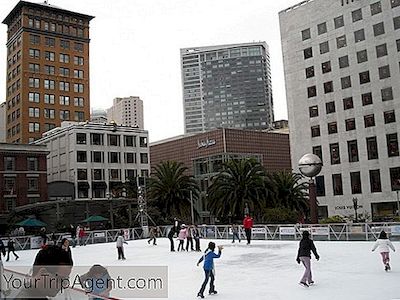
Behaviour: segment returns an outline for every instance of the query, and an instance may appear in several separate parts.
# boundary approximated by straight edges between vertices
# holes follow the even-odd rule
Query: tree
[[[199,194],[199,188],[193,177],[185,174],[187,170],[183,163],[172,161],[165,161],[156,166],[148,183],[148,198],[152,199],[160,210],[163,217],[167,219],[176,216],[182,218],[190,218],[190,192],[192,194],[193,199],[197,199]]]
[[[231,160],[223,164],[223,170],[214,177],[213,181],[208,190],[208,202],[210,211],[213,215],[222,219],[231,218],[238,219],[243,217],[246,205],[247,205],[250,211],[254,210],[261,207],[261,200],[265,197],[266,193],[264,183],[265,172],[260,163],[253,159],[243,159],[239,160]]]

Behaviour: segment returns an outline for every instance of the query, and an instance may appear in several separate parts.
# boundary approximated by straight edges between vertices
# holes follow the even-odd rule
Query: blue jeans
[[[215,290],[214,281],[215,279],[213,270],[204,270],[205,272],[205,279],[203,283],[199,292],[199,294],[203,294],[207,284],[210,278],[211,278],[210,285],[209,293],[210,291],[210,293],[214,291]]]
[[[235,236],[239,241],[240,243],[241,240],[239,236],[238,232],[233,232],[233,238],[232,242],[235,242]]]

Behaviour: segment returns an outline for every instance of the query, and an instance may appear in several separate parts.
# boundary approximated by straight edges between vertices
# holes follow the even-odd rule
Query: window
[[[74,78],[78,78],[83,79],[84,75],[83,76],[84,72],[83,70],[74,70]]]
[[[92,172],[92,176],[93,180],[103,180],[104,178],[104,170],[100,169],[93,169]]]
[[[83,57],[75,56],[74,57],[74,65],[83,65],[84,63],[84,59]]]
[[[30,107],[29,110],[29,117],[34,118],[39,118],[40,116],[40,109],[38,108],[34,108]]]
[[[328,61],[321,64],[322,70],[323,75],[325,73],[331,72],[331,63],[332,62]]]
[[[71,89],[69,88],[70,86],[69,82],[65,82],[61,81],[59,83],[59,90],[62,91],[68,91]]]
[[[326,22],[322,23],[317,25],[318,35],[320,35],[327,32],[327,27]]]
[[[333,101],[326,103],[326,112],[327,114],[334,113],[336,111],[335,108],[335,102]]]
[[[394,134],[387,134],[386,137],[387,142],[388,156],[391,157],[399,156],[399,152],[398,139],[397,133],[392,133]]]
[[[47,89],[54,90],[55,88],[55,82],[56,81],[52,80],[45,79],[44,82],[44,88]]]
[[[396,41],[397,51],[400,52],[400,39],[397,39]]]
[[[382,101],[386,101],[393,100],[393,92],[392,87],[387,87],[389,88],[385,88],[381,90]]]
[[[301,33],[301,37],[303,41],[307,40],[311,38],[311,33],[310,28],[306,28],[308,29],[304,29]]]
[[[83,93],[84,91],[84,86],[85,85],[81,84],[74,83],[74,92],[79,93]]]
[[[337,49],[339,49],[347,46],[346,36],[344,35],[342,36],[341,36],[337,38],[336,39]]]
[[[14,171],[15,169],[15,157],[6,157],[5,155],[4,160],[4,167],[6,171]]]
[[[136,140],[134,136],[124,136],[124,145],[127,147],[136,147]]]
[[[371,127],[375,126],[375,123],[374,114],[368,114],[370,115],[365,115],[364,118],[364,124],[365,128]]]
[[[77,169],[77,174],[78,180],[87,180],[87,169]]]
[[[120,163],[120,153],[118,152],[111,152],[107,153],[109,154],[109,163]]]
[[[87,162],[87,152],[85,151],[77,151],[77,162]]]
[[[317,105],[309,107],[309,112],[310,118],[317,117],[319,115],[318,110],[318,106]]]
[[[385,44],[380,45],[376,46],[376,52],[377,58],[384,56],[386,56],[388,54],[387,49],[387,45]]]
[[[316,137],[320,136],[320,126],[318,125],[314,126],[312,126],[311,129],[311,135],[312,137]]]
[[[322,146],[314,146],[313,149],[313,154],[318,156],[321,160],[321,161],[323,160],[322,153]]]
[[[381,192],[382,191],[381,184],[380,174],[380,170],[379,169],[377,170],[371,170],[369,171],[370,183],[370,187],[371,193],[377,192]]]
[[[346,56],[340,57],[339,58],[339,66],[340,68],[344,68],[349,67],[349,60],[347,54]]]
[[[29,87],[34,88],[39,88],[40,86],[40,79],[38,78],[29,78]]]
[[[53,94],[44,94],[44,103],[49,104],[54,104],[55,102],[55,95]]]
[[[384,114],[384,123],[387,124],[396,122],[395,111],[393,110],[389,111],[386,111],[382,114]]]
[[[381,13],[382,11],[381,2],[379,1],[374,3],[373,3],[370,5],[371,15],[375,15]]]
[[[360,172],[350,172],[350,176],[351,186],[352,194],[358,194],[362,193],[361,183],[361,179]]]
[[[332,174],[333,192],[334,195],[343,195],[342,178],[341,174]]]
[[[349,98],[344,98],[343,101],[343,109],[345,110],[354,108],[353,102],[353,98],[351,97],[347,97]]]
[[[148,145],[147,141],[147,137],[139,137],[139,141],[140,147],[144,147],[147,148]]]
[[[37,178],[28,178],[27,181],[28,184],[27,187],[28,192],[38,192],[39,190],[39,179]]]
[[[80,43],[76,43],[75,41],[74,46],[74,50],[79,52],[83,52],[84,46],[84,44]]]
[[[304,59],[307,59],[313,57],[312,49],[311,47],[303,50],[304,55]]]
[[[349,76],[341,78],[341,85],[342,89],[346,89],[351,87],[351,78],[352,77]]]
[[[60,53],[59,58],[59,62],[64,63],[69,63],[69,55],[67,54]]]
[[[317,94],[316,86],[311,86],[307,88],[308,98],[315,97]]]
[[[376,137],[368,137],[370,138],[366,138],[367,150],[367,152],[368,160],[377,159],[378,159],[378,154],[377,141]]]
[[[323,54],[329,52],[329,43],[327,40],[326,42],[320,43],[319,46],[320,50],[320,54]]]
[[[370,78],[369,71],[367,71],[359,73],[359,77],[360,83],[361,84],[369,83],[370,82]]]
[[[92,157],[91,158],[92,162],[99,163],[103,163],[104,161],[104,153],[101,151],[92,151],[91,154]]]
[[[324,85],[324,90],[325,94],[333,92],[333,82],[331,81],[327,82],[325,82]]]
[[[315,66],[310,66],[312,67],[309,67],[305,69],[306,77],[306,78],[310,78],[315,76],[314,67]]]
[[[38,171],[39,169],[39,162],[37,157],[27,157],[27,165],[28,171]]]
[[[339,145],[338,143],[332,143],[334,144],[330,144],[330,153],[331,163],[332,165],[336,164],[340,164],[340,160]]]
[[[70,114],[69,110],[60,110],[60,119],[62,120],[66,120],[66,121],[70,119]]]
[[[357,140],[347,141],[348,149],[348,156],[349,162],[357,162],[359,161],[358,148],[357,144]]]
[[[355,43],[365,40],[365,34],[364,29],[361,29],[356,31],[355,30],[354,35]]]
[[[370,93],[365,93],[361,95],[362,103],[363,106],[370,105],[373,103],[372,94],[372,93],[368,92]]]
[[[108,145],[111,146],[120,146],[120,136],[118,135],[114,135],[108,134]]]
[[[53,52],[45,51],[45,60],[52,61],[56,60],[55,59],[55,53]]]
[[[394,30],[396,30],[400,28],[400,16],[393,18]]]
[[[29,39],[30,37],[30,43],[33,45],[39,45],[40,43],[40,36],[36,35],[30,34]]]
[[[103,134],[96,133],[92,133],[90,134],[91,138],[91,145],[104,145],[104,139]]]
[[[31,122],[29,124],[28,130],[30,133],[39,132],[40,130],[40,125],[39,123]]]
[[[84,98],[80,97],[74,97],[74,106],[80,107],[84,107]]]
[[[30,58],[32,58],[39,59],[40,57],[40,50],[34,49],[29,49],[29,54]]]
[[[140,163],[143,164],[147,164],[148,162],[148,154],[146,153],[140,153]]]
[[[59,98],[59,104],[62,105],[66,105],[66,106],[70,105],[70,97],[68,96],[60,95]]]
[[[335,29],[339,28],[344,26],[344,20],[343,15],[335,18],[334,19],[334,23]]]
[[[29,71],[32,72],[36,73],[40,72],[40,66],[39,64],[29,63]]]
[[[39,103],[40,101],[40,94],[38,93],[29,92],[28,96],[29,102]]]
[[[363,51],[358,51],[357,54],[357,61],[358,63],[362,63],[368,61],[368,59],[367,50],[361,50]]]
[[[400,0],[392,0],[390,1],[391,3],[391,8],[396,8],[394,7],[400,6]]]
[[[346,131],[356,130],[354,129],[356,129],[356,125],[355,120],[354,118],[349,118],[351,119],[346,119],[345,122]]]
[[[55,47],[55,40],[54,38],[46,37],[45,38],[45,45],[48,47]]]
[[[68,68],[60,67],[59,70],[59,75],[62,76],[66,76],[68,77],[70,73]]]
[[[76,143],[79,144],[86,144],[86,134],[84,133],[76,133]]]
[[[70,49],[70,42],[65,40],[60,40],[60,47],[63,49]]]
[[[334,134],[338,132],[337,127],[337,122],[330,122],[332,123],[328,123],[328,134]]]
[[[110,180],[120,180],[121,178],[120,173],[121,173],[119,169],[110,169],[109,172]]]
[[[44,69],[45,74],[52,75],[56,74],[55,73],[55,67],[53,66],[46,65],[45,64]]]
[[[45,130],[44,130],[45,132],[55,128],[56,126],[55,124],[51,123],[45,123]]]
[[[395,191],[400,190],[400,167],[395,167],[397,168],[391,168],[389,169],[390,173],[391,187],[392,191]]]
[[[362,18],[362,10],[360,9],[358,9],[352,12],[352,21],[354,22],[358,22],[356,21],[362,20],[363,16]]]
[[[385,33],[384,24],[382,21],[381,23],[375,24],[374,23],[373,28],[374,36],[378,36],[383,34]]]
[[[379,74],[379,78],[382,79],[389,78],[391,76],[390,73],[390,69],[389,65],[387,65],[385,66],[379,67],[378,70]]]
[[[136,163],[136,153],[132,153],[128,152],[130,153],[125,153],[125,163]]]

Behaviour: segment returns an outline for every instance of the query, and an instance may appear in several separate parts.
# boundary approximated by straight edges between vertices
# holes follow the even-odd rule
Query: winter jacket
[[[372,251],[373,251],[378,248],[379,252],[388,252],[390,251],[389,248],[395,251],[395,249],[393,245],[389,239],[377,239],[377,240],[372,249]]]
[[[311,250],[315,256],[317,260],[319,259],[319,255],[318,254],[315,246],[313,241],[311,239],[307,238],[303,238],[300,242],[298,251],[297,260],[301,257],[310,257],[311,259]]]
[[[187,236],[187,230],[184,228],[179,231],[178,240],[184,240]]]
[[[1,259],[1,255],[2,253],[4,257],[6,254],[6,252],[4,244],[2,240],[0,238],[0,261]]]
[[[126,241],[125,243],[124,237],[121,235],[119,235],[116,241],[116,246],[117,248],[122,247],[123,247],[124,242],[126,245],[127,243]]]
[[[7,244],[8,251],[15,251],[14,241],[10,240],[9,240]]]
[[[215,269],[214,268],[214,261],[213,263],[214,258],[218,258],[220,257],[222,253],[220,249],[218,253],[218,254],[210,250],[207,250],[205,254],[199,259],[198,264],[200,264],[203,260],[204,262],[203,269],[207,271]]]
[[[250,217],[246,217],[243,221],[243,225],[245,229],[251,229],[253,226],[253,219]]]

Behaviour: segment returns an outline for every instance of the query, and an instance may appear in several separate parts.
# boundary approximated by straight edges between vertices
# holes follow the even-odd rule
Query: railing
[[[372,241],[377,239],[381,231],[385,230],[392,241],[400,241],[400,223],[355,223],[333,224],[283,224],[255,225],[252,230],[252,239],[259,240],[300,240],[304,230],[308,230],[314,240],[329,241]],[[123,231],[125,240],[147,239],[147,235],[142,228],[129,228],[127,229],[101,230],[88,231],[81,240],[77,239],[77,243],[88,244],[115,242],[119,232]],[[201,237],[207,239],[228,239],[232,238],[231,225],[199,225]],[[22,250],[40,248],[42,239],[38,236],[14,236],[16,250]],[[55,233],[56,238],[55,242],[58,243],[65,237],[70,239],[70,233]],[[160,226],[160,237],[166,237],[171,226]],[[245,237],[243,226],[239,226],[239,233],[242,239]],[[3,241],[6,246],[7,239],[3,237]]]

